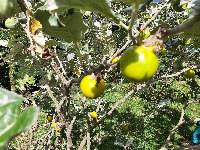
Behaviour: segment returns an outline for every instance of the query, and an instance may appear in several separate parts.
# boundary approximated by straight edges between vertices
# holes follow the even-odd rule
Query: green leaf
[[[47,5],[45,6],[48,10],[53,11],[58,11],[59,9],[63,9],[62,10],[66,8],[67,9],[71,8],[75,8],[87,11],[92,11],[100,13],[107,17],[114,19],[115,22],[118,22],[118,20],[116,16],[114,14],[109,5],[109,1],[107,0],[48,0]]]
[[[180,0],[173,0],[171,1],[172,7],[175,11],[180,12],[184,10],[180,5]]]
[[[22,103],[22,102],[24,98],[20,96],[13,92],[6,90],[2,88],[0,88],[0,107],[5,107],[3,106],[8,104],[12,103],[10,104],[15,103],[20,103],[18,104]]]
[[[19,10],[20,6],[19,8],[18,4],[16,0],[1,0],[0,7],[1,8],[0,11],[0,18],[5,18],[9,17],[14,16],[15,13],[19,12],[20,8]]]
[[[14,17],[13,17],[6,19],[5,24],[5,26],[8,28],[14,28],[17,23],[18,23],[18,19]]]
[[[139,4],[140,4],[144,2],[144,0],[112,0],[115,2],[123,2],[129,4],[133,4],[137,2]]]
[[[199,21],[195,23],[191,26],[189,27],[191,28],[189,28],[183,32],[182,36],[189,38],[198,39],[200,39],[200,29],[199,31],[200,23],[200,19]]]
[[[59,17],[59,18],[49,14],[47,11],[38,10],[35,15],[36,18],[41,22],[43,27],[42,28],[43,32],[53,37],[60,38],[64,39],[66,42],[76,42],[81,40],[83,35],[87,29],[86,25],[83,23],[82,14],[78,11],[74,11],[74,13],[70,15],[62,16]]]
[[[123,2],[129,4],[134,3],[134,0],[112,0],[115,2]]]
[[[0,89],[0,149],[5,149],[5,147],[9,140],[14,136],[25,130],[30,128],[32,124],[36,121],[38,116],[39,110],[37,107],[31,107],[24,111],[25,112],[20,113],[20,106],[24,98],[14,93],[1,88]]]

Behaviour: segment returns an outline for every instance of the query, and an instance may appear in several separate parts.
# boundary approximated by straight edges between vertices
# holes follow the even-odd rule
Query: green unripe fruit
[[[134,81],[138,81],[140,82],[145,81],[152,77],[156,72],[157,70],[159,65],[159,61],[157,57],[154,53],[153,50],[155,49],[152,47],[146,47],[142,45],[141,46],[137,46],[131,47],[125,51],[120,59],[120,69],[122,73],[125,77]]]

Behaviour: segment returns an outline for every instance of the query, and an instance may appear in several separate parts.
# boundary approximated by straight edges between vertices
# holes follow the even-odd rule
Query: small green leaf
[[[43,29],[42,27],[43,32],[53,37],[60,38],[64,39],[66,42],[76,42],[81,40],[83,35],[87,29],[86,25],[83,22],[82,15],[79,11],[75,11],[73,14],[64,16],[59,16],[61,17],[57,18],[56,17],[51,15],[46,11],[38,10],[35,15],[35,17],[42,23]]]
[[[195,23],[191,26],[189,27],[191,28],[189,28],[183,32],[182,36],[189,38],[198,39],[200,39],[200,29],[199,31],[200,23],[200,19],[199,21]]]
[[[14,17],[13,17],[6,19],[5,24],[5,26],[8,28],[14,28],[17,23],[18,23],[18,19]]]

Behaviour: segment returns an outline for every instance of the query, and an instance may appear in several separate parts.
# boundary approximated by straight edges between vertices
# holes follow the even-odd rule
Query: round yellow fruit
[[[97,113],[94,111],[89,113],[91,118],[96,119],[97,119]]]
[[[86,97],[94,99],[102,95],[105,89],[105,81],[102,79],[101,78],[98,82],[97,78],[96,80],[94,75],[93,75],[89,75],[85,76],[81,81],[80,84],[80,88],[82,92]]]
[[[112,63],[117,63],[120,59],[120,57],[115,57],[112,59]]]
[[[187,70],[184,74],[186,78],[194,78],[195,76],[195,70],[194,69],[191,69]]]
[[[52,122],[53,118],[53,116],[51,115],[47,115],[47,120],[50,122]]]
[[[124,76],[132,80],[142,82],[140,81],[145,81],[152,77],[156,72],[158,68],[159,64],[159,61],[157,57],[154,53],[153,50],[154,50],[153,47],[146,47],[142,45],[141,46],[137,46],[131,47],[125,51],[120,59],[120,69],[123,75]]]

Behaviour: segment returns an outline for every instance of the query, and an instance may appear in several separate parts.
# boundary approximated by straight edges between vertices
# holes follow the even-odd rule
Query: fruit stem
[[[136,0],[132,5],[132,10],[131,17],[129,25],[128,30],[129,35],[133,42],[134,44],[136,41],[136,40],[134,36],[133,37],[132,29],[134,22],[137,16],[139,7],[138,0]]]

